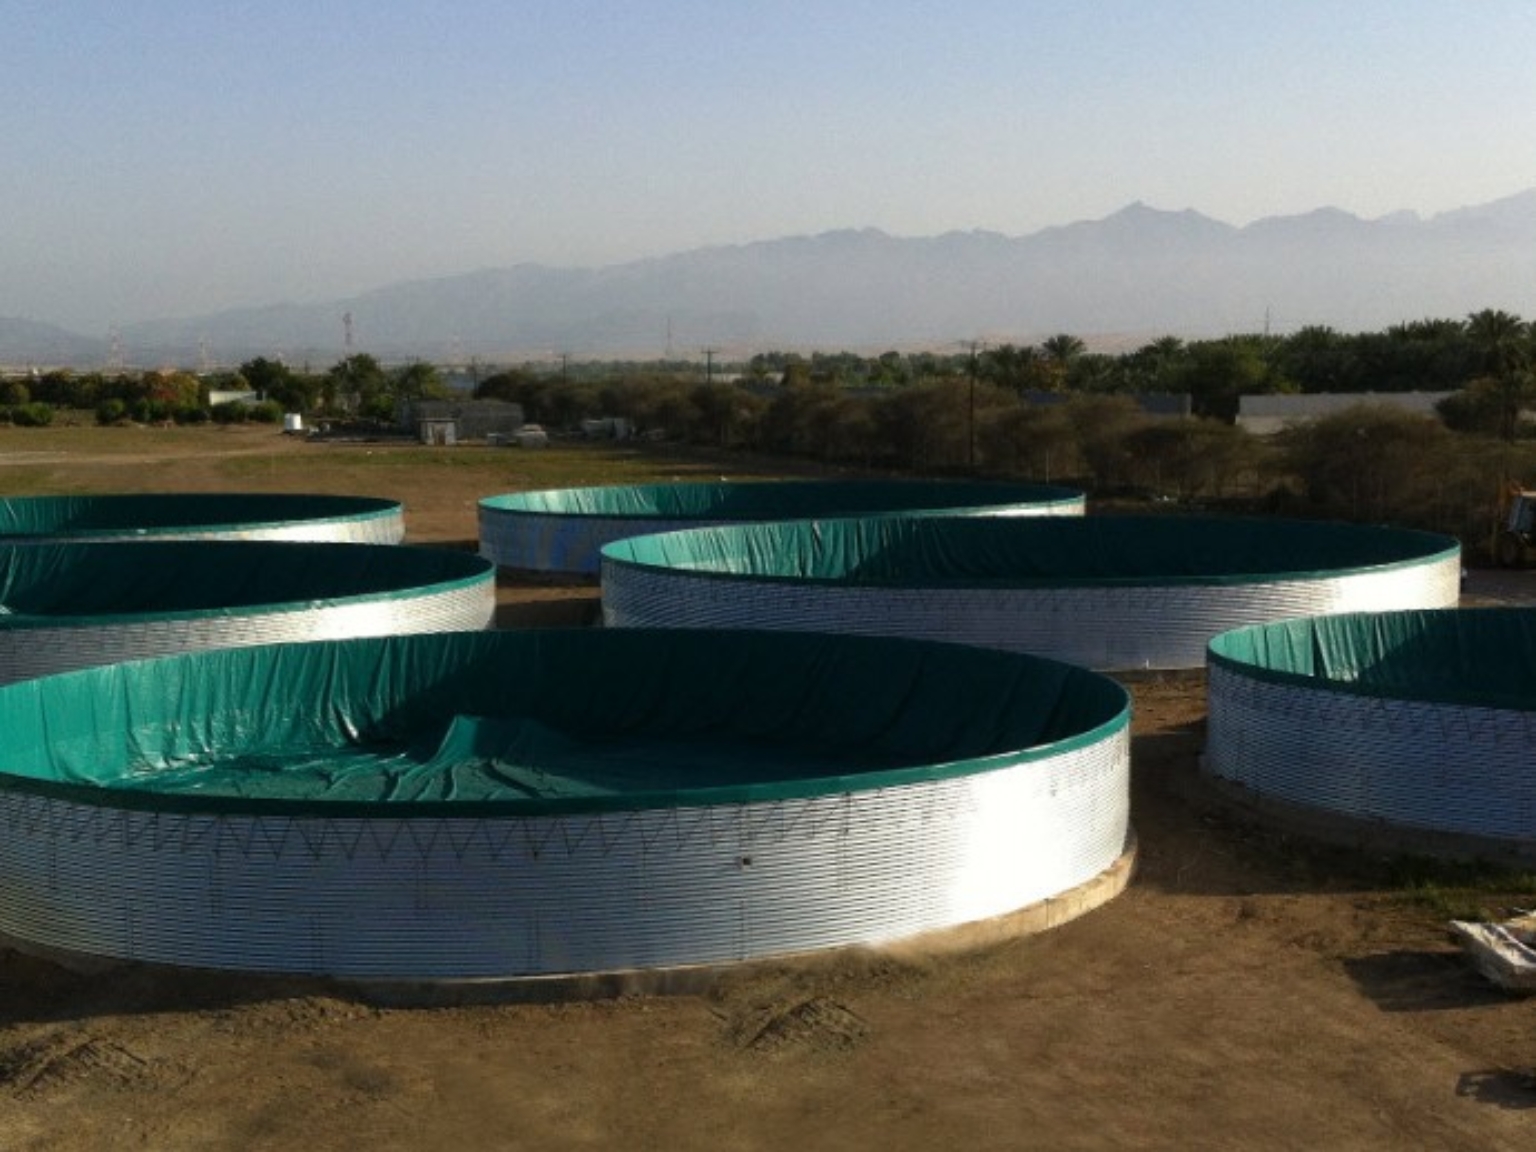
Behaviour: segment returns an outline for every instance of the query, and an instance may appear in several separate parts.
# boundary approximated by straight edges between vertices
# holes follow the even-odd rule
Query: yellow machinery
[[[1528,562],[1532,549],[1536,547],[1536,491],[1525,490],[1511,480],[1505,484],[1501,497],[1500,517],[1496,526],[1491,550],[1497,563],[1505,567],[1520,567]]]

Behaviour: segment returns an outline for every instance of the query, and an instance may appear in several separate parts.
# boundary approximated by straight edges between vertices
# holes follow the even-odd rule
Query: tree
[[[530,396],[544,385],[542,379],[531,371],[523,368],[510,368],[491,375],[479,382],[473,393],[475,399],[497,399],[522,404],[527,419],[536,422],[543,422],[531,412],[534,405],[529,404]]]
[[[1077,431],[1066,403],[1043,405],[1015,405],[1009,409],[996,411],[992,418],[983,422],[980,433],[980,445],[985,462],[994,471],[1049,483],[1080,474],[1082,467]]]
[[[1005,343],[981,354],[979,368],[981,376],[1000,387],[1006,388],[1022,396],[1027,392],[1053,390],[1060,382],[1046,356],[1035,345],[1017,346]]]
[[[259,357],[240,365],[238,375],[247,388],[280,405],[285,411],[306,413],[314,410],[321,395],[321,383],[312,377],[295,373],[280,361]]]
[[[1142,346],[1126,356],[1121,357],[1120,368],[1124,388],[1134,393],[1166,393],[1178,390],[1178,373],[1188,355],[1183,340],[1173,336],[1165,336]]]
[[[1517,316],[1500,310],[1486,309],[1468,317],[1467,334],[1477,352],[1483,370],[1500,396],[1500,434],[1506,440],[1514,440],[1521,409],[1531,393],[1530,327]]]
[[[1040,352],[1045,362],[1049,390],[1059,391],[1064,389],[1074,363],[1085,351],[1086,346],[1082,340],[1072,335],[1063,333],[1052,336],[1041,343]]]
[[[366,353],[358,353],[339,361],[328,370],[323,385],[327,406],[356,411],[364,415],[388,418],[394,414],[387,375],[374,357]]]
[[[1451,445],[1451,434],[1438,419],[1381,405],[1361,404],[1285,432],[1283,446],[1289,469],[1302,483],[1317,513],[1359,520],[1423,525],[1436,505]]]
[[[1102,487],[1117,487],[1130,481],[1133,461],[1127,442],[1130,434],[1146,424],[1149,420],[1129,396],[1074,396],[1066,402],[1067,413],[1076,431],[1080,452],[1095,483]]]
[[[1304,393],[1323,393],[1353,390],[1357,383],[1354,374],[1358,361],[1350,341],[1328,326],[1314,325],[1301,328],[1281,343],[1276,360],[1283,375]]]
[[[1458,432],[1498,436],[1503,435],[1508,425],[1506,396],[1497,381],[1485,377],[1468,382],[1466,386],[1436,404],[1436,410],[1448,428]]]
[[[1189,355],[1177,377],[1181,391],[1190,392],[1193,414],[1230,421],[1236,418],[1241,395],[1276,391],[1273,380],[1261,346],[1252,338],[1230,337],[1222,340],[1200,342],[1190,346]]]
[[[1184,502],[1207,495],[1220,497],[1252,462],[1253,446],[1252,436],[1241,428],[1212,419],[1188,418],[1152,420],[1126,434],[1124,443],[1140,485],[1157,494],[1171,492]]]
[[[146,397],[157,411],[162,411],[167,415],[186,408],[203,406],[202,386],[198,378],[189,372],[163,370],[145,373],[143,380]]]
[[[396,400],[405,402],[448,398],[451,394],[448,386],[444,383],[438,370],[434,365],[419,360],[412,362],[397,370],[392,381]]]

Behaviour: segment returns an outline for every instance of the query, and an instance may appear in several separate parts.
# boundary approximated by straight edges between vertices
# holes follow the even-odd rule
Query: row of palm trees
[[[1345,334],[1325,326],[1308,326],[1288,335],[1240,334],[1198,341],[1163,335],[1126,352],[1094,351],[1078,336],[1060,333],[1034,344],[967,341],[944,352],[886,353],[871,358],[849,353],[763,353],[733,368],[756,380],[787,384],[820,383],[858,387],[900,386],[958,377],[984,381],[1024,396],[1036,392],[1105,393],[1189,393],[1195,414],[1232,419],[1242,394],[1354,392],[1454,391],[1476,381],[1490,382],[1514,401],[1529,387],[1536,346],[1532,325],[1511,312],[1489,308],[1460,319],[1426,319],[1403,323],[1379,332]]]

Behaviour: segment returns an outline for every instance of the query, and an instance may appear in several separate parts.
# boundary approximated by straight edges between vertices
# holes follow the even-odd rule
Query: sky
[[[1238,224],[1332,205],[1368,218],[1404,209],[1428,215],[1536,188],[1536,7],[1527,0],[1163,0],[877,0],[436,0],[0,0],[0,315],[54,323],[91,336],[142,320],[197,315],[238,307],[338,299],[387,284],[525,263],[591,268],[702,247],[873,226],[900,237],[979,229],[1016,236],[1113,213],[1135,201]]]

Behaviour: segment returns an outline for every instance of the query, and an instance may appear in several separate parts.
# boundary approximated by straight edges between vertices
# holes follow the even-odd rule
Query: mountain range
[[[504,361],[569,354],[575,357],[697,358],[705,347],[732,357],[765,350],[867,350],[956,347],[974,340],[1028,344],[1060,332],[1123,346],[1164,335],[1194,338],[1322,325],[1344,332],[1371,331],[1422,318],[1460,318],[1487,307],[1527,316],[1536,310],[1536,188],[1494,202],[1424,217],[1406,211],[1368,220],[1334,208],[1231,226],[1191,210],[1164,211],[1137,202],[1107,217],[1012,237],[983,230],[904,239],[866,228],[703,249],[583,270],[530,264],[393,284],[347,299],[240,309],[126,326],[111,343],[29,320],[0,318],[0,363],[73,364],[77,366],[234,363],[260,355],[329,366],[349,349],[343,316],[351,315],[352,348],[385,360]]]

